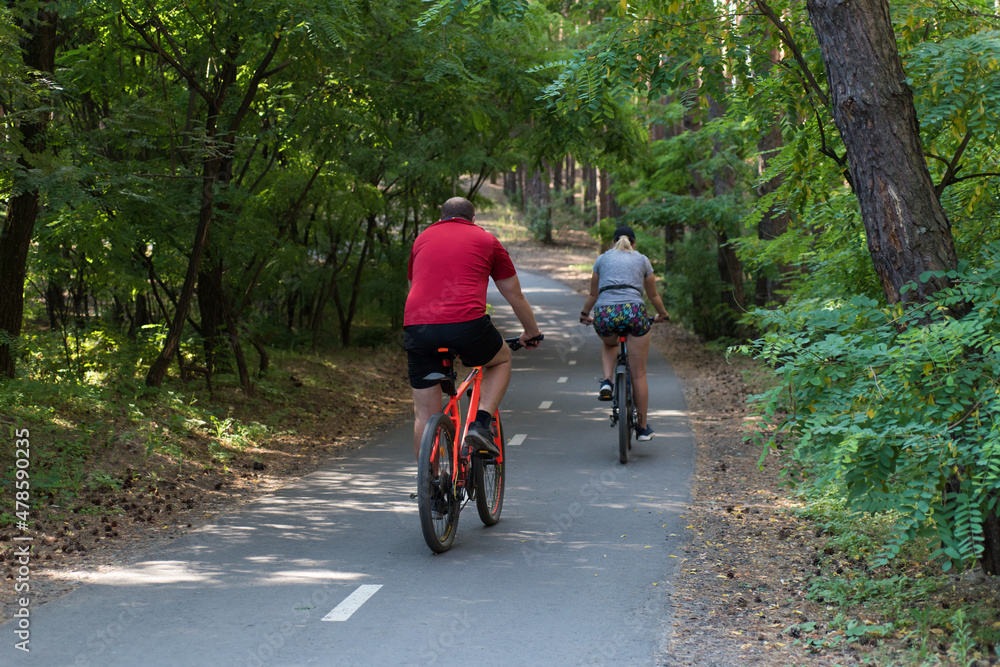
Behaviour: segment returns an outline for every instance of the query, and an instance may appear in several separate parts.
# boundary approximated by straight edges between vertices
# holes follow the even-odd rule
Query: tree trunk
[[[199,273],[197,284],[197,299],[205,363],[205,367],[209,373],[214,373],[218,370],[216,364],[216,353],[218,349],[218,342],[219,330],[225,319],[223,301],[224,297],[220,290],[222,282],[223,269],[221,265],[211,257],[210,251],[206,251],[206,259],[202,269]]]
[[[505,195],[509,198],[514,196],[517,192],[517,174],[516,170],[508,170],[504,172],[503,178],[504,184],[503,190]]]
[[[56,276],[50,275],[46,289],[46,308],[49,321],[50,330],[54,331],[60,328],[66,317],[66,307],[64,289]]]
[[[134,341],[140,328],[153,322],[148,305],[148,297],[142,292],[136,294],[134,301],[134,315],[128,333],[128,338]]]
[[[957,258],[950,226],[926,166],[913,99],[898,51],[890,17],[889,0],[807,0],[807,9],[820,45],[827,73],[833,116],[846,148],[852,186],[858,201],[874,266],[888,301],[924,303],[937,291],[950,285],[948,278],[935,278],[920,283],[919,276],[926,271],[948,271],[957,268]],[[984,519],[985,551],[980,562],[991,575],[1000,572],[1000,522],[995,511]],[[903,294],[901,288],[912,281],[915,287]]]
[[[608,173],[607,180],[607,213],[609,218],[617,219],[624,215],[624,211],[618,201],[612,189],[614,178]]]
[[[756,278],[754,301],[755,305],[762,307],[769,303],[784,303],[784,299],[777,293],[783,282],[782,277],[788,270],[788,266],[780,265],[769,272],[761,272]],[[768,131],[758,142],[757,177],[763,177],[770,165],[770,161],[775,157],[784,144],[779,116],[770,127]],[[758,239],[765,242],[776,239],[787,231],[790,218],[786,212],[779,212],[772,204],[758,224]],[[781,59],[781,50],[775,49],[770,52],[768,57],[761,58],[759,68],[763,79],[770,74],[773,64]],[[757,189],[758,196],[763,198],[777,190],[783,183],[783,176],[779,175],[760,184]]]
[[[734,231],[738,236],[739,230],[727,230],[724,222],[722,228],[716,228],[717,238],[717,259],[719,274],[724,286],[720,299],[729,309],[728,317],[724,317],[723,321],[719,323],[722,334],[730,336],[743,336],[737,321],[745,311],[746,301],[742,264],[729,241],[729,231]],[[716,198],[730,197],[735,187],[736,174],[732,168],[725,166],[712,173],[713,193]],[[724,117],[725,110],[713,97],[709,96],[709,119]],[[721,152],[721,145],[716,141],[712,148],[714,158]]]
[[[789,220],[788,213],[778,211],[772,204],[758,224],[758,238],[762,241],[770,241],[776,239],[787,231]],[[756,305],[761,306],[781,300],[776,292],[782,283],[781,275],[787,271],[787,266],[778,266],[778,276],[762,274],[757,276],[754,300]],[[758,143],[758,175],[763,175],[767,170],[769,160],[776,154],[783,144],[783,140],[780,129],[780,124],[776,122],[769,131]],[[778,176],[763,183],[757,188],[759,196],[763,197],[777,190],[782,184],[782,177]]]
[[[522,165],[519,165],[516,170],[517,178],[517,190],[520,194],[520,211],[525,212],[527,181],[528,179],[526,175],[526,167]]]
[[[250,397],[256,396],[255,386],[250,377],[239,335],[239,325],[220,286],[220,291],[227,330],[243,392]]]
[[[664,230],[665,250],[664,259],[667,273],[672,271],[676,253],[674,246],[684,238],[684,222],[676,220],[667,221]],[[653,140],[665,140],[679,135],[685,130],[683,121],[668,125],[664,123],[656,123],[651,129],[651,136]],[[672,97],[664,97],[658,102],[664,106],[674,101]]]
[[[0,377],[14,378],[16,373],[14,360],[15,352],[10,342],[20,337],[23,318],[24,298],[27,258],[36,221],[40,210],[38,188],[31,188],[9,199],[0,238]],[[54,70],[56,46],[56,30],[58,15],[52,11],[40,10],[33,20],[22,26],[30,37],[22,45],[22,58],[25,65],[33,71],[51,74]],[[32,157],[46,151],[49,116],[46,111],[27,115],[20,125],[25,152],[18,157],[18,172],[34,169]]]
[[[258,353],[259,357],[258,370],[258,377],[264,377],[267,373],[269,369],[269,355],[261,339],[256,334],[250,338],[252,344]]]
[[[595,174],[598,181],[597,204],[598,213],[597,214],[597,221],[603,220],[609,216],[608,192],[609,180],[609,175],[605,170],[601,169]]]
[[[583,167],[583,178],[585,183],[584,196],[583,194],[585,225],[592,226],[596,221],[594,217],[595,213],[597,193],[597,171],[595,166],[588,164]]]
[[[565,196],[564,200],[566,205],[570,207],[575,207],[576,203],[575,199],[576,163],[572,155],[567,155],[566,160],[565,177]]]
[[[935,292],[949,285],[946,278],[932,278],[923,284],[918,278],[926,271],[947,271],[956,268],[957,260],[949,221],[939,201],[925,161],[912,94],[905,82],[906,78],[893,33],[888,0],[806,0],[809,16],[820,45],[828,80],[834,120],[846,147],[852,186],[857,197],[874,266],[889,302],[925,302]],[[916,287],[902,295],[901,287],[912,281]]]
[[[351,331],[364,270],[368,259],[368,253],[372,244],[376,220],[375,216],[369,216],[363,244],[359,256],[352,281],[350,297],[347,304],[343,303],[336,281],[333,284],[333,297],[338,313],[342,347],[348,347],[351,343]]]
[[[185,322],[193,299],[195,286],[206,247],[210,225],[214,210],[214,187],[221,160],[216,157],[206,161],[203,168],[201,205],[198,224],[195,235],[185,278],[166,340],[157,358],[150,367],[145,380],[147,386],[157,387],[161,385],[172,360],[178,349]]]
[[[742,265],[726,233],[723,229],[717,234],[718,252],[717,258],[719,274],[724,286],[721,301],[729,308],[729,317],[719,323],[721,334],[732,336],[744,336],[737,319],[745,310],[745,296]]]
[[[984,536],[984,551],[980,562],[985,573],[991,576],[1000,575],[1000,508],[999,504],[994,510],[986,515],[983,522]]]
[[[275,34],[267,51],[246,83],[246,88],[236,110],[226,117],[227,125],[220,132],[220,122],[227,97],[237,83],[239,72],[237,64],[243,57],[241,35],[231,33],[217,69],[211,80],[203,87],[196,72],[190,71],[163,51],[164,24],[139,23],[124,11],[121,16],[152,50],[162,57],[188,81],[189,88],[203,98],[207,104],[207,114],[205,122],[206,152],[209,156],[202,161],[202,194],[197,226],[185,278],[164,346],[148,372],[145,381],[148,386],[157,387],[161,385],[173,357],[177,351],[194,295],[195,286],[207,245],[210,225],[214,215],[215,191],[221,175],[228,182],[237,133],[259,90],[261,82],[282,68],[268,69],[282,40],[280,32]]]
[[[544,244],[553,244],[552,227],[551,198],[549,184],[543,169],[535,167],[525,184],[525,209],[535,233]]]

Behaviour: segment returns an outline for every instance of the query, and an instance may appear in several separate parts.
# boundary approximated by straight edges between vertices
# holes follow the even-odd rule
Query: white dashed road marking
[[[568,363],[568,365],[576,365],[577,363],[577,361],[575,360],[569,360]]]
[[[325,621],[346,621],[373,595],[383,586],[381,585],[361,585],[352,593],[320,620]]]
[[[565,383],[567,382],[569,378],[565,376],[558,378],[557,382],[560,383]]]
[[[518,446],[522,444],[526,438],[527,434],[520,433],[522,434],[517,434],[512,437],[507,444],[509,446]]]
[[[540,404],[538,409],[542,410],[546,410],[550,408],[551,407],[553,402],[551,401],[544,401]]]

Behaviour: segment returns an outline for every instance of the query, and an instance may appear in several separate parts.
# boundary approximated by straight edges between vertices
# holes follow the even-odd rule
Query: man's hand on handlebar
[[[669,321],[669,316],[668,314],[666,315],[658,315],[653,319],[653,323],[661,323]]]
[[[515,351],[520,349],[523,347],[530,349],[536,349],[544,338],[544,335],[540,333],[534,336],[529,337],[526,332],[516,338],[508,338],[504,339],[511,350]]]
[[[538,348],[545,336],[539,332],[530,335],[526,330],[517,338],[520,345],[529,349],[533,349]]]

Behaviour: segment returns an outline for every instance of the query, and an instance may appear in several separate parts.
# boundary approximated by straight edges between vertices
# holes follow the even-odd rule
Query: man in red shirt
[[[415,240],[410,256],[408,274],[410,286],[404,313],[404,346],[408,354],[408,372],[414,400],[414,451],[418,458],[421,437],[427,420],[441,409],[442,392],[439,383],[423,379],[428,375],[440,371],[441,364],[437,349],[445,346],[457,350],[464,366],[484,366],[479,411],[475,421],[470,425],[466,440],[477,454],[499,455],[490,432],[490,421],[507,389],[511,375],[511,351],[486,314],[486,294],[490,277],[524,328],[519,340],[528,347],[536,347],[538,342],[528,342],[540,335],[532,310],[521,289],[518,277],[507,252],[494,236],[474,223],[475,209],[470,200],[455,196],[442,205],[442,219],[425,230]]]

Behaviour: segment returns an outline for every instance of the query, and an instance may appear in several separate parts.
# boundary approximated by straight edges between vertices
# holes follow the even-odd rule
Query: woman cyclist
[[[650,325],[643,298],[644,291],[658,313],[653,322],[667,321],[668,314],[656,289],[656,280],[649,259],[635,250],[635,232],[629,226],[619,226],[614,233],[614,247],[598,257],[593,268],[590,291],[580,315],[580,323],[592,324],[603,341],[602,354],[603,377],[599,392],[599,400],[611,401],[613,388],[612,381],[618,348],[618,332],[624,325],[629,331],[627,340],[634,398],[638,416],[637,441],[649,441],[653,436],[653,430],[646,422],[648,403],[648,384],[646,376],[646,365],[650,341],[649,336]],[[594,317],[589,317],[590,310],[595,307]]]

